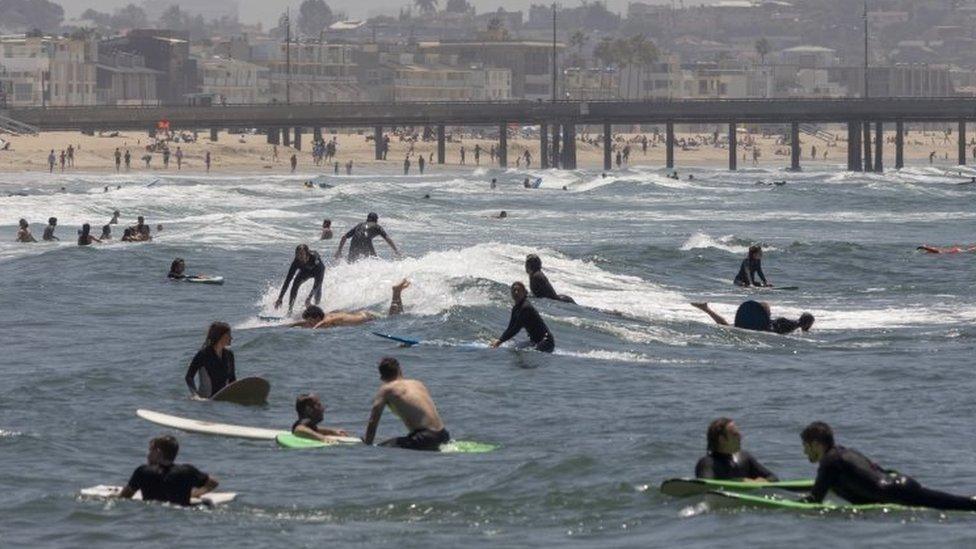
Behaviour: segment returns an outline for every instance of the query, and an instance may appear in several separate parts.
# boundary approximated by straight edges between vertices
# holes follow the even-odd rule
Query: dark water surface
[[[705,546],[779,547],[793,545],[973,546],[976,516],[917,513],[820,516],[701,506],[699,500],[662,497],[656,486],[667,477],[689,475],[703,451],[706,423],[720,414],[736,418],[748,448],[784,479],[812,476],[797,435],[807,422],[821,418],[834,426],[840,441],[933,487],[976,494],[973,355],[976,349],[974,255],[930,256],[914,252],[917,245],[976,241],[976,188],[951,184],[960,179],[937,170],[910,170],[878,177],[821,172],[792,175],[695,170],[696,181],[673,181],[652,170],[633,169],[602,179],[597,172],[545,173],[541,190],[520,189],[521,173],[487,172],[416,177],[368,176],[331,180],[335,188],[306,190],[298,177],[167,177],[149,189],[152,178],[66,176],[52,184],[39,175],[4,175],[0,199],[0,489],[0,546],[185,546],[223,539],[239,547],[348,545],[449,546]],[[135,417],[136,408],[248,425],[287,427],[294,419],[293,398],[302,391],[319,392],[328,407],[327,422],[362,434],[378,379],[375,363],[387,353],[400,359],[406,374],[427,383],[454,438],[499,444],[488,454],[422,454],[363,446],[288,453],[269,443],[179,433],[181,458],[220,478],[222,490],[240,492],[236,503],[211,511],[79,498],[81,487],[123,483],[145,457],[147,441],[164,430]],[[326,257],[338,241],[316,241],[322,217],[331,217],[338,236],[373,210],[405,255],[397,262],[379,240],[381,259],[328,268],[324,296],[325,309],[386,308],[391,285],[406,275],[414,285],[404,293],[407,314],[367,326],[315,332],[271,326],[256,316],[269,313],[295,245],[308,241]],[[522,260],[538,252],[557,291],[573,295],[582,306],[536,302],[558,341],[556,355],[450,346],[498,336],[508,319],[507,284],[524,278]],[[263,375],[273,384],[267,407],[188,401],[182,377],[211,320],[231,322],[239,376]],[[739,301],[758,296],[787,317],[811,310],[819,319],[811,334],[782,337],[719,328],[687,302],[706,299],[730,317]],[[139,214],[166,227],[153,243],[76,247],[72,240],[80,223],[104,224],[116,207],[128,224]],[[748,245],[755,241],[768,245],[764,266],[773,283],[801,287],[799,291],[749,293],[729,284]],[[27,217],[39,238],[47,216],[58,216],[63,244],[13,244],[17,218]],[[189,271],[226,276],[224,287],[169,283],[164,275],[173,257],[186,257]],[[440,342],[404,350],[368,334],[373,329]],[[403,427],[387,413],[379,437],[399,435]],[[790,184],[777,188],[753,185],[757,179],[786,178]],[[489,191],[489,178],[499,177],[500,189]],[[508,220],[489,219],[504,208]],[[103,194],[105,183],[124,187]],[[47,192],[64,184],[68,194]]]

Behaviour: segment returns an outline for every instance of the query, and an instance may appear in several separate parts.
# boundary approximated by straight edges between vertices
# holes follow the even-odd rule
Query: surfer
[[[297,397],[295,407],[299,418],[292,426],[291,431],[294,435],[315,440],[328,441],[328,437],[349,436],[348,431],[323,427],[319,425],[323,420],[325,408],[318,396],[313,394],[302,394]]]
[[[117,496],[121,498],[130,499],[139,491],[144,501],[159,501],[189,507],[191,498],[197,498],[216,489],[219,483],[217,479],[188,464],[175,464],[174,462],[179,450],[179,444],[176,438],[170,435],[164,435],[150,440],[147,464],[140,466],[134,471],[127,484]]]
[[[365,256],[375,257],[376,253],[372,243],[373,239],[378,236],[382,237],[398,257],[399,252],[394,243],[388,236],[384,229],[378,224],[378,214],[370,212],[367,216],[366,221],[355,226],[342,237],[334,257],[339,259],[347,239],[351,239],[347,258],[347,262],[354,262]]]
[[[19,219],[19,228],[16,237],[16,242],[27,243],[32,243],[37,241],[32,235],[30,231],[29,224],[26,219]]]
[[[181,258],[177,257],[172,261],[170,270],[167,276],[170,279],[181,280],[189,277],[185,273],[185,261]]]
[[[108,240],[112,239],[111,230],[111,224],[107,224],[102,226],[102,232],[99,238],[101,240]]]
[[[331,227],[332,223],[330,219],[324,219],[322,225],[320,240],[328,240],[332,239],[333,235],[333,231]]]
[[[446,430],[428,390],[421,381],[404,378],[399,363],[395,358],[385,357],[379,363],[378,367],[382,384],[373,401],[370,417],[363,440],[367,444],[372,444],[384,409],[388,406],[395,415],[399,417],[410,433],[405,436],[382,441],[381,446],[430,451],[439,451],[441,445],[450,441],[450,434]]]
[[[734,280],[734,285],[746,287],[751,285],[764,287],[771,286],[768,282],[763,272],[761,263],[762,257],[762,248],[758,245],[754,245],[749,248],[747,256],[742,262],[739,271]],[[762,284],[756,281],[757,274],[762,281]]]
[[[61,240],[54,235],[57,224],[57,218],[51,217],[49,219],[49,223],[46,227],[43,233],[43,237],[42,237],[44,241],[57,241]]]
[[[555,346],[553,336],[537,311],[528,300],[526,288],[522,282],[514,282],[511,286],[511,295],[514,302],[508,327],[500,337],[491,343],[491,348],[496,348],[513,337],[524,328],[529,336],[531,343],[527,342],[516,345],[518,349],[533,346],[536,350],[549,353],[553,352]]]
[[[313,287],[305,301],[307,307],[313,300],[317,305],[321,300],[321,295],[325,266],[318,253],[311,251],[307,245],[303,244],[296,247],[294,259],[289,269],[275,305],[276,310],[282,305],[283,298],[291,283],[288,312],[291,313],[300,286],[309,279],[313,279]]]
[[[923,487],[914,479],[891,470],[885,470],[856,450],[836,445],[831,427],[824,422],[813,422],[800,433],[804,451],[811,463],[819,463],[814,486],[810,494],[803,499],[807,502],[821,503],[829,490],[853,504],[887,503],[946,510],[976,511],[976,498],[955,495]]]
[[[778,482],[778,477],[760,463],[749,453],[741,450],[741,433],[731,418],[721,417],[710,422],[707,432],[707,454],[698,461],[695,468],[695,477],[700,478],[723,480],[745,480],[757,482]]]
[[[192,359],[185,377],[185,381],[193,396],[203,399],[208,399],[229,384],[235,382],[236,378],[234,354],[229,348],[232,341],[231,327],[223,322],[213,322],[210,326],[203,346]],[[199,388],[195,382],[194,377],[199,377]]]
[[[946,254],[971,253],[976,252],[976,245],[971,245],[967,247],[956,246],[941,248],[932,246],[925,245],[917,247],[917,250],[933,254]]]
[[[90,234],[91,228],[90,224],[84,223],[79,233],[78,240],[77,242],[79,246],[86,246],[90,245],[95,242],[101,243],[101,240],[95,237]]]
[[[534,254],[530,254],[526,256],[525,267],[526,272],[529,276],[529,286],[533,297],[551,299],[571,303],[576,303],[570,296],[557,294],[546,276],[542,271],[542,263],[540,257]]]
[[[377,319],[378,315],[368,310],[346,311],[334,311],[327,314],[318,306],[309,305],[302,314],[302,320],[291,325],[293,327],[300,327],[313,329],[360,325]],[[410,286],[409,280],[404,279],[392,287],[392,295],[388,316],[394,316],[402,313],[404,309],[401,295],[403,290]]]
[[[791,333],[798,329],[802,329],[803,333],[809,331],[814,323],[815,319],[813,315],[807,312],[802,313],[797,321],[781,317],[772,318],[771,311],[768,303],[762,303],[750,300],[741,304],[737,310],[733,326],[747,330],[775,332],[782,335]],[[719,325],[728,326],[727,320],[712,310],[707,303],[691,303],[692,306],[701,310],[707,314]]]

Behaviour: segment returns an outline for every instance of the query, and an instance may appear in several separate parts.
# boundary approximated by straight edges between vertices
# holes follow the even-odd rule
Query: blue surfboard
[[[390,340],[398,342],[407,346],[412,346],[417,345],[421,343],[421,341],[396,336],[377,332],[371,332],[373,335]]]
[[[536,188],[536,189],[540,187],[542,183],[542,178],[538,178],[531,184],[532,188]]]

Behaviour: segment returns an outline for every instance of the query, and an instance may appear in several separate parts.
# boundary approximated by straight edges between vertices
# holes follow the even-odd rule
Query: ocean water
[[[744,433],[744,446],[783,478],[808,478],[816,471],[803,454],[797,432],[813,419],[831,422],[840,441],[935,488],[976,494],[976,415],[974,254],[935,256],[916,253],[915,246],[976,241],[976,187],[954,185],[972,172],[914,168],[882,175],[853,175],[830,169],[800,173],[682,169],[679,182],[652,168],[632,168],[603,177],[597,172],[476,171],[405,177],[388,174],[316,179],[334,187],[305,189],[300,176],[3,175],[0,183],[0,478],[0,547],[111,546],[170,547],[230,540],[236,546],[483,546],[780,547],[788,545],[973,546],[976,516],[930,512],[809,515],[703,505],[701,498],[672,499],[656,489],[665,478],[690,475],[704,449],[706,424],[719,415],[733,416]],[[77,491],[96,484],[122,484],[145,457],[147,441],[165,430],[135,417],[137,407],[196,418],[267,427],[291,425],[295,395],[314,390],[328,406],[326,422],[362,434],[378,379],[375,365],[385,354],[399,358],[406,374],[426,382],[453,437],[500,445],[489,454],[425,454],[366,447],[290,452],[267,443],[180,433],[180,461],[194,463],[241,497],[229,506],[209,511],[83,499]],[[380,258],[351,265],[328,263],[323,302],[325,309],[387,308],[391,285],[404,276],[414,283],[404,294],[406,314],[364,326],[312,332],[265,323],[296,244],[307,243],[328,258],[339,240],[317,241],[322,218],[331,217],[337,237],[372,210],[404,253],[400,261],[377,239]],[[214,319],[232,324],[238,376],[262,375],[273,385],[265,407],[189,401],[183,379],[186,366]],[[525,254],[538,253],[556,290],[574,296],[580,305],[536,301],[558,344],[555,355],[457,345],[497,337],[509,318],[508,284],[523,279]],[[810,334],[779,336],[720,328],[687,303],[706,300],[731,318],[738,303],[750,298],[769,301],[775,315],[811,311],[818,319]],[[124,226],[140,215],[165,227],[152,243],[74,246],[75,230],[85,221],[99,227],[119,208]],[[746,291],[730,285],[747,248],[754,241],[766,245],[764,268],[773,283],[800,287],[797,291]],[[18,217],[28,218],[38,239],[48,216],[59,217],[61,244],[13,244]],[[164,279],[171,259],[185,257],[190,272],[225,276],[223,287],[172,283]],[[405,350],[368,334],[372,329],[433,342]],[[387,412],[378,437],[401,435],[403,427]],[[525,175],[544,178],[540,190],[521,189]],[[784,178],[782,188],[754,184]]]

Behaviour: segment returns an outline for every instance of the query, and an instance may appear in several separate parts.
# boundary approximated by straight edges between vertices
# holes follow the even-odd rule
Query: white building
[[[201,77],[201,93],[218,95],[220,103],[241,104],[267,103],[271,98],[270,75],[270,69],[251,63],[234,59],[216,58],[204,58],[197,61],[198,70]]]
[[[81,38],[77,39],[43,36],[0,36],[0,76],[8,88],[8,106],[39,106],[44,104],[54,106],[95,105],[97,101],[96,82],[97,42],[92,38]]]

